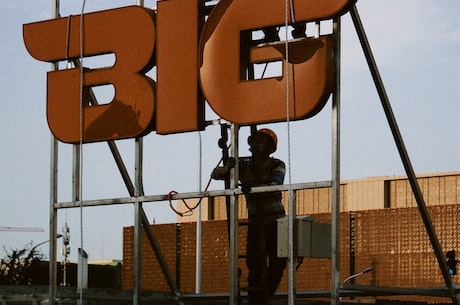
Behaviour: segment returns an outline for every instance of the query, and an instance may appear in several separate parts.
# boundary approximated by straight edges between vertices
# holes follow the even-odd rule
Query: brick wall
[[[424,226],[417,208],[392,209],[374,210],[355,212],[355,270],[358,272],[368,267],[372,267],[373,271],[356,279],[356,283],[386,286],[408,287],[445,286]],[[229,287],[229,275],[228,242],[226,221],[203,221],[202,264],[202,293],[227,292]],[[459,249],[460,205],[429,206],[431,218],[444,252],[451,249]],[[180,241],[180,292],[195,292],[195,261],[196,223],[182,223]],[[298,291],[311,290],[330,290],[330,259],[305,259],[297,273],[296,282]],[[169,291],[168,287],[145,236],[142,238],[142,289],[157,291]],[[152,225],[173,277],[176,273],[176,224]],[[340,222],[341,274],[343,279],[349,275],[350,261],[350,213],[342,213]],[[133,284],[133,227],[124,228],[123,289],[131,289]],[[239,238],[240,253],[245,253],[245,243],[246,227],[241,227]],[[330,214],[314,214],[315,221],[330,222]],[[247,269],[242,259],[239,264],[243,271],[241,285],[246,286]],[[280,291],[287,291],[287,271],[279,287]],[[456,276],[454,280],[458,283]]]
[[[180,266],[180,281],[178,285],[182,292],[195,292],[195,279],[196,223],[182,223],[180,227],[180,254],[176,254],[176,235],[178,231],[176,224],[153,225],[152,228],[167,262],[171,274],[176,281],[176,261],[179,260]],[[228,235],[225,221],[209,221],[202,224],[203,237],[202,242],[202,292],[227,292],[229,285]],[[159,265],[144,233],[142,239],[142,289],[157,291],[169,291],[167,283],[163,276]],[[124,265],[123,276],[123,289],[133,289],[133,243],[134,231],[132,226],[123,229],[124,237],[123,261]],[[239,240],[243,241],[243,234]]]

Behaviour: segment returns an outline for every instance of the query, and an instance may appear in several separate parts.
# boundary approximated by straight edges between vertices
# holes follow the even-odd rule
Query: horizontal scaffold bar
[[[141,196],[135,196],[120,198],[89,200],[66,202],[60,202],[54,203],[54,208],[59,209],[92,206],[98,206],[120,204],[132,204],[138,202],[153,202],[166,201],[170,199],[175,200],[209,197],[214,197],[234,195],[240,195],[244,193],[240,190],[242,189],[233,189],[215,190],[200,192],[192,192],[168,194]],[[283,185],[269,186],[253,187],[248,193],[260,193],[278,191],[286,191],[291,190],[295,191],[307,189],[322,188],[332,187],[331,181],[320,181],[318,182],[298,183],[289,185],[287,184]]]

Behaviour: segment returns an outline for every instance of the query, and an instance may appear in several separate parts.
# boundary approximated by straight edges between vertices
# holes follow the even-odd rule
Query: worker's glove
[[[228,170],[229,170],[235,166],[236,162],[235,158],[231,157],[228,157],[225,163],[224,167]]]

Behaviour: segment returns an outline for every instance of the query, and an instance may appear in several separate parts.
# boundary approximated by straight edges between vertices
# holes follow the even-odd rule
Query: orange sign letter
[[[160,134],[199,130],[204,128],[204,102],[198,82],[198,47],[199,35],[204,19],[198,13],[203,1],[199,0],[176,0],[172,1],[161,1],[157,2],[158,9],[157,14],[157,80],[159,85],[157,90],[156,131]]]
[[[75,58],[113,53],[116,59],[113,67],[93,69],[85,69],[82,77],[78,68],[48,72],[47,115],[49,127],[56,138],[63,142],[78,143],[81,139],[84,143],[98,141],[136,137],[147,133],[152,130],[155,102],[155,83],[143,74],[153,66],[155,36],[154,11],[137,6],[128,7],[83,15],[83,26],[80,25],[81,16],[56,19],[24,25],[23,33],[26,46],[30,54],[36,59],[51,62]],[[90,106],[89,95],[90,87],[112,84],[115,89],[115,96],[109,104]],[[83,41],[83,55],[79,49]],[[81,91],[81,79],[83,79],[83,87]],[[82,92],[84,99],[79,99]],[[83,31],[83,37],[79,36]]]
[[[202,90],[211,107],[223,118],[242,125],[281,121],[286,120],[286,78],[284,66],[282,77],[253,80],[242,79],[242,70],[246,65],[242,53],[246,52],[240,41],[244,31],[273,26],[283,25],[285,16],[285,1],[281,0],[268,1],[264,0],[222,0],[212,12],[205,25],[201,38],[202,61],[200,71]],[[285,43],[272,44],[261,47],[253,47],[250,51],[250,63],[257,63],[281,60],[283,65],[288,65],[289,85],[290,119],[300,119],[314,115],[323,107],[334,85],[333,41],[330,36],[317,39],[296,40],[289,43],[289,62],[286,62]],[[338,0],[322,1],[305,0],[293,2],[296,22],[326,19],[342,14],[354,4],[355,0]],[[294,20],[288,20],[292,24]]]

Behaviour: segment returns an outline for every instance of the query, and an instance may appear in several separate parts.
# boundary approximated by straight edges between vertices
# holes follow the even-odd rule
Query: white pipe
[[[369,272],[373,270],[373,268],[369,267],[360,272],[352,275],[346,278],[342,283],[343,284],[347,283],[350,280],[357,277]]]

